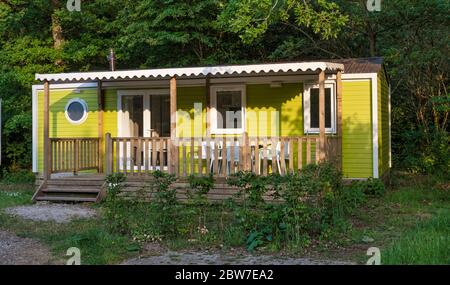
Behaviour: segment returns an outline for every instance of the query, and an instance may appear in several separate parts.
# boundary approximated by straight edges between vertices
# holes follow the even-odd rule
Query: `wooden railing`
[[[136,138],[127,138],[123,137],[111,138],[109,134],[106,135],[106,145],[105,149],[106,153],[106,173],[124,173],[128,175],[147,175],[152,171],[159,170],[165,172],[169,172],[168,166],[169,142],[169,138],[146,138],[142,137]]]
[[[51,155],[50,160],[50,172],[55,173],[72,172],[76,175],[79,171],[86,170],[96,170],[101,172],[99,161],[102,159],[99,153],[100,139],[98,138],[50,138],[50,150]]]
[[[213,138],[178,138],[172,142],[169,138],[112,138],[107,133],[106,140],[106,173],[113,173],[121,172],[127,175],[147,175],[156,170],[172,173],[184,177],[191,174],[200,175],[207,175],[211,174],[215,176],[224,177],[239,171],[249,171],[261,175],[267,175],[272,173],[287,174],[300,170],[307,164],[316,163],[319,157],[319,136],[293,137],[248,137],[244,136],[240,138],[227,137]]]

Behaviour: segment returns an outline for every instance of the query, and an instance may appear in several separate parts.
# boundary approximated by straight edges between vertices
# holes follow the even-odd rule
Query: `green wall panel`
[[[342,115],[343,155],[343,172],[345,177],[354,178],[366,178],[372,176],[372,131],[371,108],[371,80],[365,80],[363,81],[343,81]]]

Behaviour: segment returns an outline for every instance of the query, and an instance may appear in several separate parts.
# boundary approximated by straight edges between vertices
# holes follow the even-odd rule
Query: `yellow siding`
[[[181,87],[177,89],[177,137],[181,137],[183,138],[195,136],[195,137],[204,136],[206,135],[206,94],[205,87]],[[199,104],[202,114],[201,118],[198,116],[194,116],[195,112],[195,104]],[[194,121],[194,117],[195,117],[197,121]]]
[[[302,83],[296,84],[284,84],[279,88],[272,88],[267,84],[247,85],[247,109],[246,128],[250,136],[269,136],[273,135],[290,136],[303,136],[303,88]],[[359,178],[372,176],[372,155],[371,96],[371,87],[370,80],[365,81],[343,81],[343,169],[345,177]],[[97,96],[95,87],[88,89],[82,89],[79,94],[69,90],[51,91],[50,122],[50,137],[96,137],[98,121],[97,108]],[[204,87],[179,87],[177,100],[178,112],[183,114],[178,117],[178,136],[187,137],[191,134],[196,135],[195,131],[200,130],[201,135],[206,135],[206,100]],[[113,137],[117,135],[117,90],[105,90],[104,133],[110,132]],[[87,120],[82,125],[73,125],[67,121],[64,115],[64,108],[68,101],[74,98],[83,98],[88,105],[89,113]],[[43,116],[42,112],[43,98],[43,92],[39,92],[38,97],[38,170],[42,171],[42,164],[43,144],[42,140],[43,126]],[[194,103],[200,103],[202,115],[195,125],[190,123],[194,118]],[[274,124],[275,116],[277,110],[280,119],[278,124]],[[304,157],[302,161],[306,161],[306,151],[304,146]],[[314,155],[315,146],[313,144],[312,149]],[[294,157],[296,162],[297,157],[295,153]]]
[[[268,85],[251,85],[247,86],[247,129],[250,136],[290,136],[303,135],[303,126],[302,105],[303,88],[302,84],[283,84],[281,88],[272,88]],[[277,125],[277,118],[279,118]]]
[[[378,74],[378,113],[378,125],[379,135],[378,139],[379,143],[379,151],[378,155],[379,163],[379,176],[381,177],[385,172],[389,171],[389,145],[390,141],[389,132],[389,89],[388,84],[383,71]]]
[[[66,90],[50,91],[49,131],[50,138],[57,137],[61,138],[68,137],[96,137],[97,135],[98,116],[97,107],[97,96],[96,89],[81,89],[79,93],[74,93],[73,90]],[[88,109],[88,117],[82,124],[78,125],[71,124],[65,117],[65,107],[69,100],[73,99],[78,98],[82,99],[87,103]],[[43,93],[42,91],[38,93],[38,170],[42,172],[43,166],[43,111]]]
[[[343,81],[342,117],[343,149],[343,172],[345,177],[356,178],[366,178],[372,176],[372,138],[371,103],[371,83],[369,79],[365,81]]]

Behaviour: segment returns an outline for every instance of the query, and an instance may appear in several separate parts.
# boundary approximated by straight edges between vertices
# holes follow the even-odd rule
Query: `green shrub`
[[[3,174],[2,183],[7,184],[33,184],[35,181],[35,174],[28,170],[21,170],[10,172],[5,169],[3,169]]]
[[[430,174],[448,177],[450,166],[450,136],[448,132],[449,131],[433,129],[429,130],[424,128],[420,128],[402,132],[402,144],[397,146],[394,145],[394,151],[397,150],[394,159],[396,159],[396,165],[413,173]]]
[[[190,189],[188,189],[188,195],[190,199],[194,200],[194,204],[200,205],[209,203],[208,202],[207,195],[214,186],[214,179],[212,174],[208,176],[200,176],[190,175],[188,178],[189,185]]]
[[[257,206],[265,203],[263,196],[268,190],[267,186],[267,182],[269,181],[268,177],[260,176],[250,172],[239,172],[232,175],[227,179],[227,185],[238,187],[239,191],[237,194],[237,198],[242,198],[243,203],[244,207],[249,206]]]
[[[230,178],[228,183],[239,188],[240,197],[242,197],[242,203],[237,203],[233,208],[236,220],[247,234],[246,245],[248,250],[252,251],[256,248],[267,244],[277,247],[288,246],[292,248],[302,248],[310,243],[311,237],[320,236],[325,229],[329,231],[335,223],[342,222],[344,212],[342,198],[342,175],[333,165],[326,163],[316,165],[309,165],[302,171],[295,174],[282,176],[274,174],[267,177],[259,176],[249,173],[239,173]],[[271,196],[277,203],[268,203],[263,199],[267,196]]]
[[[172,183],[176,181],[175,175],[165,173],[158,170],[152,173],[153,180],[149,185],[152,191],[156,195],[154,195],[156,202],[164,207],[169,205],[173,205],[177,204],[176,189],[170,187]]]
[[[112,231],[124,234],[128,234],[130,230],[129,226],[130,226],[128,217],[132,203],[131,201],[127,201],[122,197],[119,194],[123,187],[123,183],[126,181],[126,177],[121,173],[116,174],[111,174],[106,177],[107,189],[107,194],[105,199],[103,203],[104,217],[106,219],[107,223]]]
[[[107,198],[114,199],[115,199],[123,187],[123,184],[126,180],[126,176],[122,173],[117,173],[109,175],[106,177],[107,189]]]
[[[364,188],[361,183],[357,182],[352,182],[351,186],[342,187],[339,198],[341,202],[342,208],[345,214],[352,214],[356,208],[363,204],[367,201],[367,196],[365,193]]]
[[[292,250],[300,250],[309,245],[313,239],[331,239],[340,233],[346,224],[345,216],[365,200],[366,195],[364,191],[379,193],[376,181],[356,184],[349,187],[343,187],[341,173],[331,164],[324,163],[317,165],[310,165],[297,173],[283,176],[279,175],[260,176],[247,172],[241,172],[231,176],[227,181],[229,185],[236,186],[239,190],[236,196],[218,205],[208,203],[207,195],[214,185],[214,180],[212,176],[200,177],[192,176],[188,178],[190,190],[190,203],[178,203],[176,190],[172,185],[175,180],[175,176],[157,171],[153,172],[153,179],[145,188],[146,195],[151,191],[153,199],[149,202],[138,196],[126,199],[119,195],[125,177],[115,175],[107,177],[109,198],[105,201],[106,216],[113,230],[130,235],[136,242],[181,240],[215,244],[219,239],[224,246],[246,246],[249,251],[253,251],[262,246],[275,250],[285,248]],[[268,202],[267,197],[272,197],[274,201]]]
[[[380,179],[370,178],[366,179],[368,180],[363,180],[355,182],[354,181],[352,185],[356,192],[357,191],[361,191],[365,194],[369,196],[372,196],[379,197],[384,195],[386,191],[384,184]]]

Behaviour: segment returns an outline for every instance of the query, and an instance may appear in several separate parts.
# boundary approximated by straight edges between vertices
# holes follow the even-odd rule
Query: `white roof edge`
[[[36,74],[35,78],[39,81],[75,81],[129,79],[160,78],[178,76],[195,76],[193,77],[212,75],[221,75],[261,73],[278,72],[301,72],[322,70],[329,71],[345,70],[343,64],[327,62],[293,62],[291,63],[257,64],[253,65],[242,65],[220,66],[201,67],[179,68],[152,69],[142,70],[107,71],[95,72],[64,73],[54,74]]]

